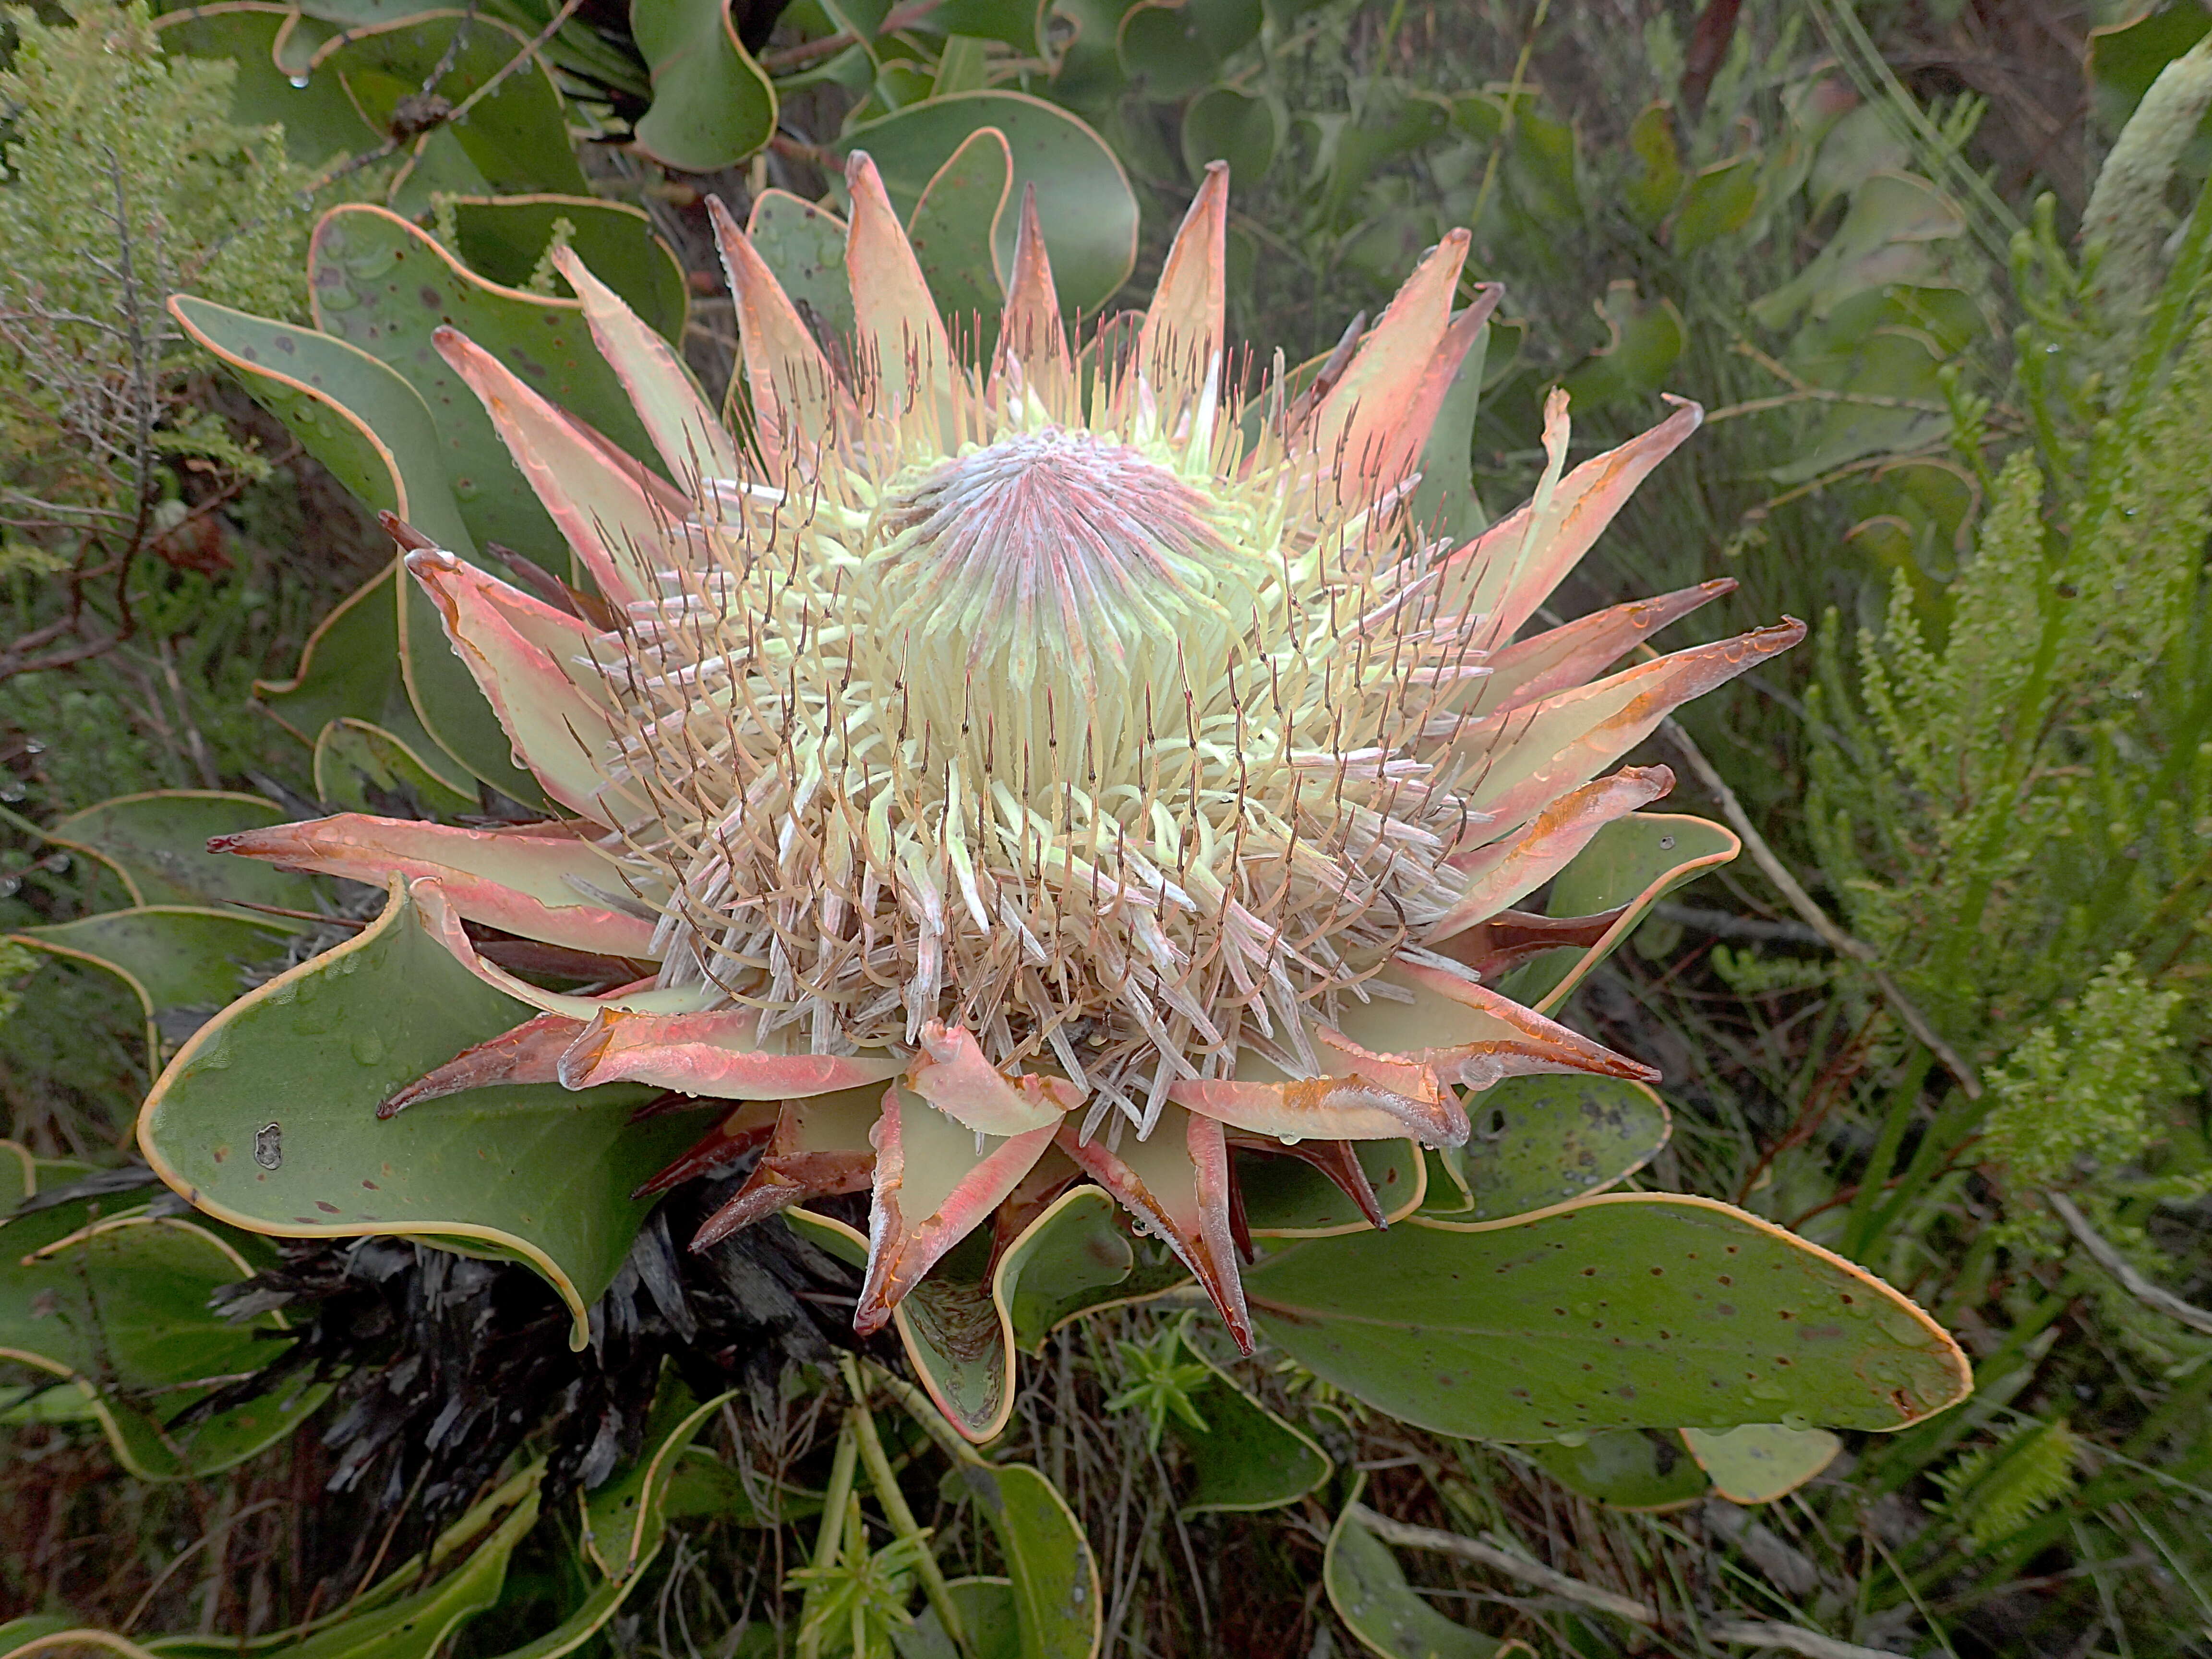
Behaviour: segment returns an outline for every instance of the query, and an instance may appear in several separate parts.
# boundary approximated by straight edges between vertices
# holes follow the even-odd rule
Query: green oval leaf
[[[749,239],[805,319],[825,342],[850,340],[855,327],[854,305],[843,262],[847,230],[844,222],[816,205],[783,191],[770,189],[757,198],[748,224]]]
[[[260,705],[303,743],[319,743],[320,733],[341,719],[356,719],[392,734],[447,790],[475,802],[477,779],[424,728],[411,703],[401,667],[396,563],[349,597],[322,619],[308,637],[295,675],[287,681],[254,683]],[[518,771],[519,787],[535,782]]]
[[[736,165],[764,147],[775,130],[778,106],[773,85],[737,38],[725,0],[632,0],[629,14],[632,35],[652,74],[653,103],[634,127],[637,143],[649,156],[680,171],[705,173]]]
[[[1466,1146],[1432,1153],[1449,1180],[1431,1193],[1419,1213],[1439,1226],[1471,1229],[1507,1224],[1512,1218],[1595,1194],[1618,1182],[1646,1164],[1666,1144],[1671,1117],[1659,1097],[1640,1084],[1581,1073],[1509,1078],[1467,1100],[1473,1129]]]
[[[211,1015],[240,994],[244,969],[279,958],[297,924],[270,918],[252,919],[235,911],[181,906],[148,906],[105,912],[65,923],[26,929],[7,937],[37,950],[94,965],[122,979],[139,1001],[148,1024],[149,1064],[158,1069],[164,1048],[163,1027],[179,1018],[189,1030],[195,1015]]]
[[[1010,1576],[1023,1659],[1093,1659],[1101,1638],[1103,1613],[1096,1559],[1064,1498],[1038,1470],[1024,1465],[994,1465],[975,1461],[957,1463],[957,1474],[998,1534]]]
[[[533,1012],[469,974],[428,933],[402,888],[358,936],[251,992],[194,1036],[157,1081],[139,1118],[139,1145],[159,1175],[199,1208],[249,1231],[287,1237],[419,1236],[523,1261],[544,1277],[571,1310],[577,1346],[586,1340],[586,1310],[612,1280],[651,1205],[629,1194],[696,1139],[697,1125],[685,1114],[629,1122],[651,1090],[620,1085],[573,1093],[553,1085],[478,1089],[378,1121],[374,1109],[394,1091],[470,1046],[518,1025]]]
[[[1202,1352],[1193,1352],[1212,1376],[1190,1394],[1190,1403],[1206,1426],[1202,1434],[1171,1413],[1167,1426],[1182,1445],[1194,1478],[1181,1508],[1186,1516],[1212,1511],[1250,1512],[1283,1507],[1318,1489],[1334,1472],[1334,1462],[1314,1440],[1253,1397]]]
[[[1023,93],[988,90],[931,98],[848,130],[836,143],[839,154],[864,149],[875,160],[889,194],[902,213],[909,213],[939,169],[976,131],[988,125],[1003,133],[1014,159],[1009,199],[1019,203],[1025,184],[1036,185],[1039,218],[1062,307],[1096,313],[1127,279],[1134,266],[1139,218],[1136,199],[1118,158],[1095,131],[1066,111]],[[999,268],[1011,270],[1018,215],[1001,216],[994,252]]]
[[[590,188],[569,142],[562,99],[545,60],[532,52],[529,38],[508,22],[477,12],[440,9],[348,29],[316,52],[310,65],[311,86],[327,80],[350,99],[375,138],[390,132],[400,102],[428,91],[454,106],[481,93],[464,117],[430,129],[417,147],[417,162],[393,184],[393,204],[405,213],[428,210],[433,189],[477,194],[546,191],[585,196]]]
[[[1368,1230],[1370,1224],[1354,1202],[1322,1173],[1296,1158],[1238,1146],[1234,1154],[1249,1226],[1255,1237],[1316,1237]],[[1426,1169],[1419,1146],[1410,1139],[1354,1142],[1354,1150],[1387,1220],[1396,1220],[1413,1212],[1421,1204],[1426,1189]]]
[[[1121,20],[1116,43],[1122,69],[1144,96],[1161,102],[1182,98],[1215,80],[1224,61],[1256,37],[1264,17],[1260,0],[1145,0]]]
[[[1680,1432],[1689,1450],[1721,1497],[1739,1504],[1766,1503],[1784,1496],[1820,1474],[1842,1449],[1838,1437],[1824,1429],[1795,1429],[1778,1424],[1753,1424],[1720,1433],[1687,1427]]]
[[[1646,1512],[1662,1512],[1683,1507],[1704,1497],[1711,1484],[1674,1430],[1608,1430],[1589,1434],[1579,1444],[1536,1443],[1521,1449],[1540,1468],[1568,1489],[1609,1507]]]
[[[1247,187],[1256,185],[1267,173],[1282,143],[1284,122],[1280,110],[1272,100],[1226,87],[1215,87],[1194,98],[1184,113],[1180,144],[1187,169],[1194,182],[1202,179],[1207,166],[1215,160],[1227,162],[1234,183]]]
[[[1017,1607],[1012,1582],[1001,1577],[963,1577],[947,1583],[968,1644],[964,1655],[946,1635],[933,1607],[924,1607],[911,1626],[891,1631],[892,1645],[900,1659],[1024,1659]]]
[[[1553,916],[1590,915],[1625,907],[1624,912],[1597,942],[1578,954],[1551,951],[1505,977],[1498,987],[1502,993],[1544,1013],[1555,1010],[1589,973],[1622,944],[1660,898],[1698,875],[1735,859],[1741,845],[1732,831],[1707,821],[1683,815],[1638,812],[1615,820],[1601,828],[1581,853],[1552,883],[1547,912]]]
[[[592,1492],[579,1493],[584,1552],[613,1584],[632,1583],[657,1553],[665,1529],[665,1499],[682,1454],[716,1410],[736,1392],[726,1391],[699,1403],[670,1370],[665,1370],[635,1459]]]
[[[289,815],[264,798],[224,791],[149,791],[113,798],[58,820],[46,833],[49,840],[95,857],[115,870],[138,905],[204,907],[240,902],[314,911],[319,889],[310,876],[247,860],[208,852],[210,837],[283,822]]]
[[[1701,168],[1690,178],[1668,236],[1676,254],[1685,256],[1740,230],[1747,223],[1757,205],[1759,192],[1759,154],[1747,152]]]
[[[464,794],[433,771],[421,756],[397,736],[370,722],[349,717],[329,720],[316,738],[312,773],[318,799],[332,809],[386,817],[439,818],[477,811],[479,804],[474,794]]]
[[[241,125],[283,125],[286,152],[293,161],[313,168],[379,145],[382,137],[369,130],[334,77],[305,87],[295,86],[276,60],[277,52],[296,28],[297,14],[292,7],[255,0],[233,1],[170,12],[153,21],[167,53],[230,61],[235,66],[229,118]]]
[[[178,295],[170,308],[189,334],[237,372],[250,394],[274,413],[365,505],[398,514],[443,547],[482,562],[454,496],[439,433],[422,397],[392,367],[329,334],[264,319],[190,296]],[[281,714],[305,741],[339,714],[368,718],[411,738],[416,730],[465,767],[449,782],[474,775],[525,803],[543,799],[532,777],[513,765],[509,745],[475,682],[445,645],[434,609],[411,582],[400,586],[389,573],[362,590],[317,629],[294,682],[268,689]],[[410,674],[409,639],[435,642]]]
[[[1010,195],[1013,163],[1005,135],[987,126],[971,134],[926,186],[911,216],[908,235],[933,297],[957,340],[970,346],[977,361],[986,361],[995,344],[1004,294],[994,254],[995,232],[1009,205],[1018,207]]]
[[[1682,1194],[1597,1196],[1507,1229],[1450,1232],[1415,1219],[1386,1231],[1295,1243],[1263,1259],[1243,1275],[1249,1302],[1269,1338],[1309,1369],[1373,1407],[1440,1432],[1501,1440],[1551,1440],[1564,1432],[1688,1425],[1723,1429],[1794,1413],[1838,1427],[1899,1429],[1962,1398],[1971,1377],[1956,1345],[1909,1300],[1844,1260],[1723,1203]]]
[[[1035,1355],[1051,1332],[1085,1314],[1149,1298],[1189,1279],[1188,1273],[1163,1243],[1144,1236],[1132,1238],[1120,1208],[1103,1188],[1085,1184],[1061,1195],[1002,1253],[994,1273],[994,1288],[1017,1349]]]
[[[453,199],[445,205],[452,216],[456,251],[471,270],[497,283],[519,289],[531,281],[562,220],[572,228],[568,243],[593,275],[616,291],[641,319],[680,349],[690,303],[681,261],[653,229],[649,216],[632,204],[585,197],[538,194]],[[556,292],[573,298],[566,282],[555,274]]]
[[[327,1396],[327,1388],[307,1389],[285,1400],[267,1397],[188,1425],[176,1420],[222,1380],[259,1367],[271,1351],[254,1333],[276,1328],[272,1316],[234,1323],[207,1308],[211,1292],[247,1276],[252,1267],[222,1232],[195,1219],[148,1216],[140,1194],[73,1200],[0,1223],[0,1355],[75,1382],[125,1468],[145,1480],[173,1480],[213,1474],[243,1461],[295,1429]]]
[[[1364,1648],[1383,1659],[1496,1659],[1502,1654],[1529,1652],[1523,1643],[1500,1644],[1438,1613],[1413,1590],[1391,1550],[1357,1520],[1349,1504],[1330,1532],[1323,1559],[1323,1585],[1332,1607]]]
[[[987,1443],[1002,1431],[1013,1407],[1015,1361],[1012,1333],[1004,1309],[992,1293],[990,1237],[978,1230],[934,1265],[893,1309],[893,1321],[917,1377],[948,1421],[972,1443]],[[842,1222],[799,1207],[784,1212],[784,1218],[798,1233],[851,1266],[863,1266],[868,1255],[866,1236]]]
[[[587,422],[634,456],[650,458],[653,451],[618,378],[597,349],[578,301],[504,286],[479,276],[420,228],[378,207],[358,204],[335,209],[317,225],[309,252],[311,295],[319,329],[385,363],[413,387],[434,417],[430,441],[443,462],[424,477],[443,476],[472,541],[466,548],[448,543],[441,531],[420,526],[442,544],[472,556],[474,545],[495,540],[556,571],[568,568],[568,551],[472,392],[437,353],[431,337],[441,325],[452,325],[496,356],[550,402]],[[368,423],[381,437],[387,428],[373,417]]]

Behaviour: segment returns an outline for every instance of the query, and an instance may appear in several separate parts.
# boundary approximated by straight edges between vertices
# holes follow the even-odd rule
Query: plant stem
[[[943,1630],[958,1651],[966,1656],[970,1651],[957,1610],[940,1567],[899,1486],[866,1401],[866,1391],[853,1358],[848,1353],[839,1358],[842,1376],[855,1401],[849,1421],[854,1430],[860,1461],[866,1468],[880,1506],[898,1537],[915,1539],[921,1547],[916,1567],[931,1607],[935,1610]]]
[[[842,1552],[858,1452],[858,1437],[854,1418],[848,1414],[835,1449],[830,1480],[825,1492],[820,1526],[811,1565],[817,1574],[825,1575],[837,1565]],[[812,1602],[823,1577],[812,1579],[802,1603],[798,1659],[819,1659],[823,1632],[818,1620],[812,1618]]]
[[[2136,1299],[2197,1332],[2212,1334],[2212,1314],[2148,1280],[2112,1244],[2096,1231],[2081,1211],[2064,1194],[2047,1190],[2042,1196],[2090,1256]]]

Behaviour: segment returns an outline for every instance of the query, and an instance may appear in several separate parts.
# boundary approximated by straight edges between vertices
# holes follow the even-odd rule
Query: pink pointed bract
[[[228,838],[224,849],[372,881],[403,872],[447,948],[539,1012],[395,1096],[386,1111],[495,1082],[634,1080],[740,1105],[653,1188],[764,1146],[750,1182],[702,1230],[702,1244],[808,1197],[872,1190],[871,1255],[857,1322],[871,1330],[959,1239],[1070,1158],[1176,1249],[1246,1344],[1230,1138],[1294,1145],[1380,1218],[1346,1141],[1467,1139],[1463,1092],[1533,1071],[1655,1076],[1479,982],[1539,921],[1509,910],[1613,819],[1666,793],[1666,769],[1611,770],[1669,711],[1801,638],[1794,621],[1610,673],[1645,635],[1728,589],[1717,582],[1517,638],[1642,478],[1698,426],[1694,405],[1570,471],[1565,395],[1547,407],[1547,468],[1531,501],[1463,546],[1434,540],[1407,508],[1427,430],[1498,290],[1455,310],[1468,238],[1447,236],[1316,394],[1277,381],[1245,404],[1231,394],[1224,328],[1226,169],[1208,173],[1133,340],[1071,349],[1032,200],[1025,201],[996,346],[975,361],[957,351],[871,161],[854,156],[848,264],[857,337],[818,342],[739,228],[714,205],[737,309],[751,417],[742,440],[725,431],[676,356],[570,254],[562,264],[660,459],[648,473],[450,330],[438,346],[471,387],[600,592],[592,617],[570,617],[434,549],[407,562],[562,822],[496,834],[346,817]],[[486,961],[464,921],[658,968],[652,980],[590,995],[543,992]]]

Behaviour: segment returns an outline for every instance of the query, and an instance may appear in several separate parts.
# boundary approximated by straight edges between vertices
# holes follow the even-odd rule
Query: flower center
[[[1147,714],[1181,724],[1187,686],[1206,684],[1255,617],[1255,589],[1209,521],[1212,503],[1172,471],[1129,445],[1084,432],[1049,428],[1010,435],[944,463],[890,498],[884,522],[888,538],[869,562],[879,591],[879,616],[909,722],[987,762],[984,769],[1006,778],[1018,768],[1034,783],[1114,775],[1145,738]]]

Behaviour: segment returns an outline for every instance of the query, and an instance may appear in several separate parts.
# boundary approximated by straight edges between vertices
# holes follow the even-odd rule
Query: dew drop
[[[310,84],[310,77],[303,73],[288,77],[290,85],[296,89],[306,89]]]
[[[386,1045],[380,1034],[374,1030],[356,1032],[350,1041],[350,1049],[356,1061],[365,1066],[375,1066],[386,1057]]]
[[[1556,1443],[1571,1448],[1579,1448],[1588,1444],[1589,1437],[1587,1432],[1580,1431],[1571,1431],[1558,1435],[1555,1438]]]
[[[1796,1432],[1804,1432],[1809,1431],[1813,1425],[1810,1418],[1802,1412],[1793,1412],[1784,1413],[1779,1419],[1781,1425]]]
[[[1902,1309],[1893,1306],[1882,1309],[1876,1316],[1876,1322],[1885,1335],[1900,1345],[1919,1346],[1926,1340],[1926,1334],[1922,1325]]]

